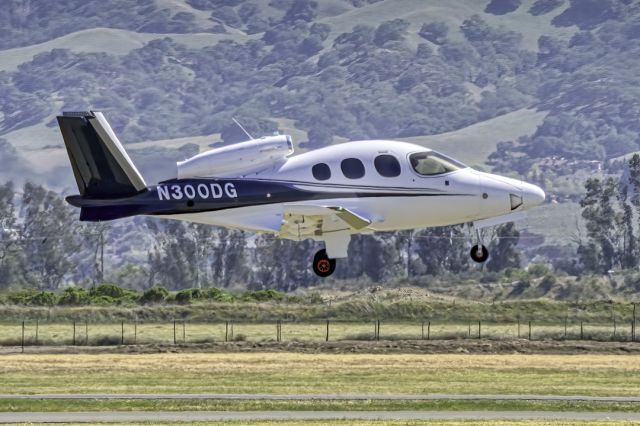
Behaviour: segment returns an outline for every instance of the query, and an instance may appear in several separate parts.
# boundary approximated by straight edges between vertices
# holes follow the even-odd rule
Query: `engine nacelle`
[[[177,163],[177,174],[179,179],[197,177],[226,177],[237,176],[263,169],[273,164],[284,161],[288,155],[293,154],[293,146],[291,137],[287,135],[265,137],[210,150],[183,161]]]

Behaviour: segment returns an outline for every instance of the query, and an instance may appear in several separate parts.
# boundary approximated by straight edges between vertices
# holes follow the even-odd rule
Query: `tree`
[[[418,33],[421,37],[435,44],[440,45],[445,43],[447,36],[448,31],[448,27],[446,23],[439,21],[434,21],[436,22],[424,23]]]
[[[20,231],[20,235],[23,245],[22,273],[25,281],[40,289],[55,289],[59,287],[65,275],[71,272],[75,267],[71,256],[81,248],[84,229],[77,224],[76,213],[64,201],[59,195],[40,186],[28,182],[24,184],[21,210],[23,221]]]
[[[605,273],[611,269],[618,260],[618,243],[616,223],[619,223],[619,213],[614,210],[612,200],[616,193],[616,181],[612,178],[608,178],[603,181],[597,178],[590,178],[585,184],[586,194],[580,203],[582,208],[582,217],[586,220],[587,235],[589,239],[588,248],[591,250],[583,249],[579,253],[588,254],[587,258],[582,259],[584,267],[590,270]]]
[[[378,26],[375,32],[374,39],[373,41],[376,45],[381,46],[390,41],[399,41],[403,40],[409,26],[409,22],[401,19],[396,19],[384,22]]]
[[[293,22],[297,20],[301,20],[307,22],[312,22],[314,19],[316,14],[317,2],[312,0],[297,0],[292,2],[290,7],[285,14],[282,21],[286,23]]]
[[[16,262],[19,257],[16,252],[20,248],[17,241],[18,237],[17,222],[14,200],[15,195],[12,182],[8,182],[0,186],[0,289],[7,288],[16,278]]]
[[[414,238],[413,246],[416,254],[421,262],[422,274],[438,275],[446,271],[457,273],[469,268],[467,248],[462,242],[464,235],[462,226],[447,226],[445,227],[428,228],[416,232]]]
[[[494,272],[500,271],[509,268],[516,268],[520,267],[520,255],[517,249],[520,233],[517,229],[514,222],[510,222],[496,228],[496,240],[489,245],[489,249],[490,257],[487,266],[487,270]]]
[[[172,290],[199,285],[200,266],[198,248],[199,242],[197,236],[196,227],[201,225],[186,224],[180,221],[165,221],[161,223],[151,219],[147,219],[146,226],[153,234],[155,239],[153,247],[149,254],[150,286],[160,283],[165,287]]]

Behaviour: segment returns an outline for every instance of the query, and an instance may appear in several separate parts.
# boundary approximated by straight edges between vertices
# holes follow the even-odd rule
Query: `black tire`
[[[489,255],[489,253],[487,249],[484,245],[478,246],[479,245],[474,245],[470,252],[471,259],[478,263],[483,263],[488,259]]]
[[[333,274],[336,268],[336,260],[328,258],[327,254],[325,249],[321,249],[323,250],[318,251],[314,257],[313,264],[313,270],[315,274],[321,277],[327,277]]]

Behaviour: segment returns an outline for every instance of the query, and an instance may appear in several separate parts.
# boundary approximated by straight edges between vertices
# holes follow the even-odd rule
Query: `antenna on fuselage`
[[[254,140],[254,139],[250,133],[240,124],[240,122],[233,117],[232,118],[233,122],[248,136],[250,140]]]

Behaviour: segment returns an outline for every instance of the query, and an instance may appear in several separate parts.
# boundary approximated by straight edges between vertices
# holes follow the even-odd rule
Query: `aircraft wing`
[[[294,205],[284,205],[283,220],[280,232],[282,236],[300,239],[311,237],[321,237],[326,233],[331,233],[343,231],[350,233],[360,231],[370,225],[373,221],[370,217],[345,207],[334,205],[312,205],[306,204]]]

